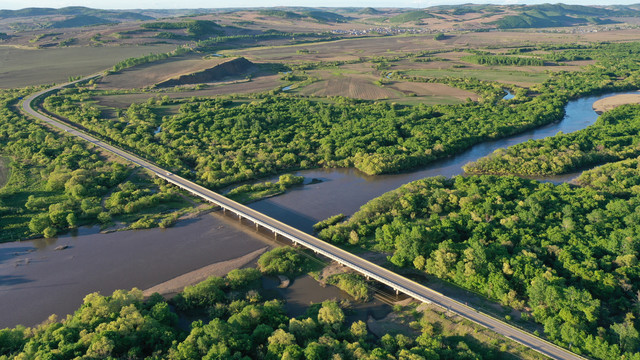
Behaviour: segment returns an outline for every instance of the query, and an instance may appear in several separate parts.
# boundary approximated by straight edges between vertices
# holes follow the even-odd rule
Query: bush
[[[225,280],[219,277],[212,276],[202,282],[192,286],[186,286],[182,293],[178,294],[173,300],[177,308],[181,310],[188,310],[203,307],[210,307],[225,299],[225,294],[222,289],[225,285]]]
[[[358,274],[350,273],[343,274],[336,274],[331,276],[327,279],[327,283],[331,284],[336,286],[347,293],[354,298],[359,301],[368,301],[371,297],[368,285],[364,277]]]
[[[226,277],[227,281],[229,285],[232,289],[240,289],[245,288],[255,282],[261,277],[261,273],[257,269],[251,268],[245,269],[235,269],[229,272]]]
[[[306,261],[305,257],[296,250],[291,247],[283,247],[274,249],[263,254],[258,261],[258,267],[262,273],[275,275],[276,274],[283,274],[296,275],[304,272]]]

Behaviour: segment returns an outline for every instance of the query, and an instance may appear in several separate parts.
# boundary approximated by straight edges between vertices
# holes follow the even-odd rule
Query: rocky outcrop
[[[244,58],[236,58],[217,65],[211,68],[189,74],[182,75],[176,78],[169,79],[156,84],[157,87],[171,87],[180,85],[197,84],[218,81],[224,78],[232,76],[236,76],[244,74],[251,70],[254,66],[254,64]]]

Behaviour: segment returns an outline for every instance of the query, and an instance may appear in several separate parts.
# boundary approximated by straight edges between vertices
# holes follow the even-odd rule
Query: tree
[[[327,301],[323,302],[318,314],[318,321],[322,324],[336,331],[340,329],[345,319],[344,313],[337,303],[333,301]]]

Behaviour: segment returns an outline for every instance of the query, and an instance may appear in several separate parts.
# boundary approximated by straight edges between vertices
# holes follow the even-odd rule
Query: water
[[[387,175],[369,176],[355,169],[321,169],[300,171],[295,175],[322,179],[321,183],[295,188],[282,195],[253,203],[250,206],[283,222],[310,233],[312,232],[312,225],[337,213],[352,214],[368,201],[411,181],[440,175],[449,177],[463,174],[462,166],[490,154],[496,149],[511,146],[532,139],[539,139],[555,135],[559,132],[570,133],[587,127],[595,122],[598,116],[592,108],[593,102],[612,95],[611,93],[599,96],[591,96],[569,102],[566,108],[566,116],[559,122],[551,124],[508,138],[478,144],[458,155],[440,160],[416,171]],[[545,178],[540,180],[556,182],[569,182],[581,174],[575,173]]]
[[[515,97],[515,95],[511,94],[509,90],[507,89],[502,89],[508,94],[503,97],[503,100],[507,100],[511,99]]]
[[[0,244],[0,329],[18,324],[34,325],[46,319],[50,314],[55,313],[63,316],[77,309],[86,294],[98,291],[105,295],[117,289],[148,288],[162,282],[213,263],[233,259],[270,245],[265,242],[265,237],[256,233],[246,226],[241,226],[238,221],[218,213],[178,222],[175,228],[116,232],[108,234],[99,234],[97,228],[83,228],[76,234],[62,236],[56,239],[46,239]],[[55,251],[59,245],[68,245],[67,249]]]
[[[283,91],[287,91],[291,90],[292,86],[293,85],[288,85],[290,86],[286,86],[281,89]]]
[[[146,288],[210,264],[238,257],[269,245],[264,236],[254,233],[251,227],[240,226],[236,220],[215,213],[194,219],[179,222],[176,227],[164,230],[158,229],[99,234],[95,228],[81,229],[78,233],[48,240],[39,240],[0,244],[0,328],[18,324],[33,325],[45,320],[52,313],[64,315],[76,310],[86,294],[97,291],[109,295],[114,289]],[[479,144],[458,155],[438,161],[416,171],[392,175],[368,176],[354,169],[320,169],[297,172],[308,179],[317,178],[323,182],[296,187],[283,195],[253,203],[251,207],[310,233],[313,224],[337,213],[351,214],[369,200],[411,181],[437,175],[452,176],[463,174],[461,166],[491,153],[498,148],[510,146],[524,141],[552,136],[561,131],[568,133],[587,127],[595,122],[597,115],[592,109],[592,102],[609,95],[574,100],[567,105],[565,118],[559,122],[506,139]],[[318,291],[334,297],[335,291],[313,285],[308,280],[296,280],[285,295],[291,301],[290,310],[297,313],[311,300],[323,300]],[[580,174],[576,173],[547,179],[551,181],[568,181]],[[69,245],[67,249],[59,251],[53,250],[60,245]]]
[[[159,125],[155,131],[154,130],[154,135],[156,135],[162,131],[162,127],[160,126]]]

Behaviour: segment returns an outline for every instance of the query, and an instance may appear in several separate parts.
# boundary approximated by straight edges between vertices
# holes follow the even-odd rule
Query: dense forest
[[[395,266],[412,268],[445,279],[465,288],[478,292],[507,306],[523,310],[529,309],[534,319],[544,325],[546,336],[560,344],[598,359],[639,358],[640,334],[635,320],[640,314],[637,302],[640,291],[640,270],[637,259],[640,235],[640,197],[618,197],[595,189],[545,183],[508,176],[472,176],[447,179],[440,177],[424,179],[406,185],[369,202],[347,222],[329,227],[320,232],[321,238],[340,244],[350,244],[390,254],[389,261]],[[607,183],[600,183],[599,188],[607,188]]]
[[[133,224],[144,218],[138,227],[145,223],[149,226],[156,226],[163,221],[163,216],[150,216],[155,213],[189,206],[172,187],[159,180],[152,181],[146,174],[132,172],[132,168],[121,163],[109,160],[95,151],[89,149],[86,144],[72,137],[59,135],[21,115],[14,107],[18,99],[29,94],[34,89],[0,90],[0,154],[10,158],[11,176],[6,186],[0,188],[0,242],[23,239],[39,235],[51,237],[62,231],[91,223],[110,224],[113,217]]]
[[[599,117],[594,125],[590,126],[585,129],[568,134],[560,134],[535,141],[531,140],[505,149],[499,149],[489,156],[465,166],[465,172],[472,173],[513,174],[526,175],[546,175],[568,173],[600,164],[630,158],[634,158],[640,155],[640,138],[637,134],[640,130],[640,105],[625,105],[606,112]]]
[[[287,315],[282,301],[263,297],[261,274],[257,269],[232,270],[225,278],[212,277],[199,284],[188,287],[168,302],[156,293],[145,300],[140,290],[116,291],[111,296],[102,296],[97,293],[87,295],[82,306],[73,314],[60,321],[54,318],[34,328],[19,327],[0,330],[0,359],[51,358],[60,359],[91,358],[182,359],[393,359],[416,360],[459,359],[497,359],[508,355],[500,352],[507,348],[505,343],[483,344],[464,337],[447,335],[424,319],[419,311],[409,312],[413,326],[407,333],[387,334],[379,338],[369,332],[366,323],[360,320],[348,320],[349,308],[342,304],[331,301],[311,305],[304,315],[294,318]],[[180,324],[193,318],[188,329]]]
[[[68,89],[46,99],[44,105],[48,110],[69,118],[105,138],[145,156],[163,166],[212,188],[217,188],[241,181],[297,169],[320,167],[355,167],[368,174],[391,173],[423,165],[436,159],[457,153],[477,143],[506,136],[561,119],[568,99],[583,95],[607,91],[631,89],[640,86],[639,65],[634,60],[640,50],[639,44],[612,44],[595,48],[571,50],[586,52],[601,59],[599,63],[588,67],[582,72],[558,72],[546,82],[531,89],[538,95],[529,97],[522,95],[506,103],[494,95],[503,90],[474,79],[440,80],[462,88],[477,89],[488,95],[482,102],[468,102],[460,105],[402,106],[380,102],[373,103],[336,97],[329,103],[298,98],[285,94],[271,94],[255,95],[250,103],[233,101],[233,98],[195,99],[181,103],[178,115],[159,116],[161,106],[178,104],[167,98],[154,98],[145,103],[134,103],[116,119],[103,121],[101,111],[91,103],[92,96],[101,94],[86,88]],[[615,57],[623,53],[627,55],[628,61],[614,61]],[[415,82],[433,80],[416,78]],[[160,125],[164,131],[155,133]]]
[[[578,184],[621,196],[635,196],[640,195],[640,158],[635,158],[622,161],[606,164],[596,168],[583,172],[577,180]]]

